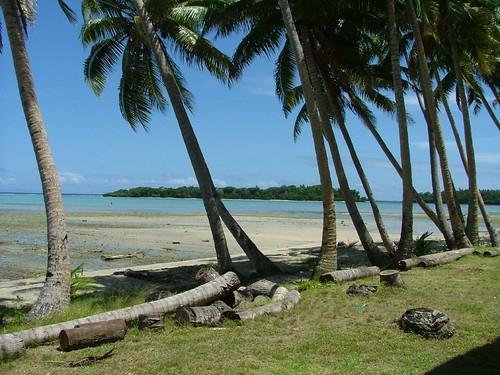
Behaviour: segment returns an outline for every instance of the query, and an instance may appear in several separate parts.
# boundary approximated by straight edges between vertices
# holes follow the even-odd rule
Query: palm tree
[[[257,247],[227,210],[217,193],[185,108],[191,108],[191,95],[185,87],[182,75],[169,54],[163,39],[173,42],[173,48],[189,63],[195,63],[206,68],[222,81],[227,81],[227,72],[230,62],[228,58],[214,47],[200,33],[203,19],[211,7],[201,4],[190,5],[181,1],[170,3],[150,2],[157,29],[152,24],[144,4],[120,0],[104,1],[86,0],[83,7],[85,24],[82,30],[82,38],[85,44],[92,45],[91,53],[85,64],[85,75],[96,94],[100,94],[106,82],[106,77],[122,54],[122,78],[120,84],[120,107],[123,115],[134,129],[140,124],[147,128],[152,109],[165,110],[166,102],[161,89],[163,82],[178,121],[185,144],[199,184],[214,240],[219,266],[222,271],[232,266],[221,222],[221,218],[256,268],[257,272],[267,274],[280,271]],[[158,35],[157,28],[162,36]]]
[[[320,259],[318,264],[313,273],[313,278],[317,279],[322,273],[331,271],[337,269],[336,238],[336,222],[333,192],[331,179],[326,152],[323,139],[323,133],[318,110],[318,104],[316,100],[310,78],[314,79],[308,70],[303,50],[293,18],[292,12],[287,0],[278,0],[281,11],[283,20],[291,47],[293,51],[298,69],[311,126],[322,190],[324,215],[323,235]]]
[[[36,159],[40,176],[46,212],[48,250],[47,271],[44,284],[36,301],[28,315],[29,319],[44,318],[56,312],[65,310],[69,306],[70,298],[70,264],[67,246],[68,234],[65,223],[63,203],[59,178],[50,148],[48,137],[39,106],[24,37],[26,22],[34,22],[36,11],[36,2],[27,0],[1,0],[0,4],[2,9],[7,30],[22,104]],[[64,12],[71,21],[75,20],[73,12],[63,1],[59,0]]]
[[[387,0],[387,12],[389,28],[390,53],[391,57],[392,72],[399,132],[401,161],[403,188],[403,197],[402,218],[401,235],[399,244],[397,257],[399,258],[411,256],[412,252],[413,222],[413,205],[412,172],[407,124],[407,120],[401,74],[399,41],[400,37],[396,21],[395,8],[395,0]]]
[[[454,196],[454,188],[448,163],[444,138],[441,127],[438,121],[434,95],[432,88],[432,83],[427,63],[426,54],[423,43],[418,21],[414,7],[413,0],[407,0],[406,2],[409,15],[410,23],[416,47],[416,53],[418,60],[419,73],[421,82],[425,105],[429,119],[433,127],[437,150],[440,160],[441,166],[441,170],[446,198],[452,229],[457,246],[462,247],[471,247],[471,242],[467,237],[459,210],[458,204]]]

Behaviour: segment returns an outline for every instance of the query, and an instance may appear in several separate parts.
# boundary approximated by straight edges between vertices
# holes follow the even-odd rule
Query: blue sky
[[[118,108],[117,91],[119,72],[113,75],[101,97],[97,98],[83,80],[82,63],[88,53],[79,40],[79,26],[68,23],[54,2],[39,2],[39,14],[36,24],[30,27],[28,45],[34,78],[52,149],[65,193],[100,193],[116,189],[137,186],[165,186],[196,185],[194,175],[174,117],[171,112],[153,115],[149,133],[140,130],[135,134],[122,118]],[[245,73],[242,79],[229,90],[205,72],[183,66],[189,87],[195,97],[195,108],[191,119],[216,184],[223,185],[263,187],[286,184],[318,184],[318,177],[310,132],[306,127],[297,143],[293,143],[293,118],[285,119],[273,89],[273,59],[259,58]],[[3,29],[4,51],[0,58],[0,191],[41,192],[35,160],[20,101],[5,29]],[[401,183],[370,134],[356,118],[348,116],[348,124],[376,196],[385,200],[399,200],[401,196]],[[499,188],[500,174],[500,134],[482,110],[473,120],[479,183],[482,188]],[[408,96],[408,110],[414,121],[410,128],[415,187],[419,190],[430,190],[430,176],[428,164],[427,133],[414,96]],[[466,188],[467,184],[447,121],[443,116],[442,120],[450,161],[457,186]],[[394,119],[377,112],[378,128],[394,152],[398,155],[397,126]],[[346,149],[342,143],[345,165],[353,188],[362,190]],[[236,36],[228,40],[217,41],[216,45],[229,54],[238,41]],[[75,9],[79,9],[78,1],[69,1]],[[458,109],[454,106],[455,117],[460,120]]]

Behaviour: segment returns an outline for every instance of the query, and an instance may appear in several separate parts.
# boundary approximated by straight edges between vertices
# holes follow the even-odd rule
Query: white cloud
[[[168,185],[187,186],[196,186],[197,184],[197,179],[196,181],[195,177],[188,177],[186,178],[172,178],[166,181],[167,187]]]
[[[83,182],[86,178],[82,175],[77,173],[71,172],[62,172],[59,174],[61,183],[75,184],[79,184]]]
[[[275,97],[275,84],[274,80],[272,76],[257,76],[250,77],[252,76],[243,78],[243,83],[247,91],[252,94],[258,96],[270,96]]]
[[[7,185],[16,183],[16,179],[12,177],[0,177],[0,185]]]
[[[426,141],[419,141],[415,142],[412,142],[410,143],[420,149],[425,150],[429,150],[429,143]],[[450,146],[453,150],[455,146],[455,142],[451,141],[444,141],[447,151],[450,151]]]
[[[476,156],[476,160],[482,162],[486,162],[491,163],[500,164],[500,153],[478,153]]]

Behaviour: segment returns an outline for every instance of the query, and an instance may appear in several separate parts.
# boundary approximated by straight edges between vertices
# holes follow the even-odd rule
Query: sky
[[[79,40],[80,24],[70,25],[54,2],[39,2],[39,12],[36,24],[30,26],[27,46],[39,101],[64,193],[100,193],[137,186],[166,186],[197,185],[175,118],[171,110],[153,115],[149,132],[140,129],[135,133],[119,113],[118,99],[119,65],[109,80],[106,90],[97,98],[83,78],[83,62],[90,52]],[[244,72],[243,77],[229,89],[206,72],[181,64],[188,86],[196,98],[191,120],[216,185],[245,187],[256,186],[265,187],[289,184],[318,184],[319,180],[310,130],[306,126],[297,142],[293,140],[293,115],[286,120],[274,92],[273,74],[275,57],[258,59]],[[0,192],[42,192],[30,138],[21,105],[6,32],[2,18],[3,52],[0,56]],[[376,197],[381,200],[401,200],[401,181],[368,131],[353,115],[348,115],[347,123]],[[479,186],[485,189],[500,188],[500,134],[484,110],[472,118]],[[427,191],[431,189],[426,128],[415,97],[409,94],[406,98],[407,109],[413,120],[410,129],[411,153],[415,186],[418,191]],[[466,188],[467,183],[447,120],[441,115],[449,159],[456,186]],[[379,131],[395,154],[399,155],[396,119],[375,111]],[[345,146],[341,142],[341,151],[352,189],[363,191]],[[228,54],[232,54],[240,36],[235,35],[227,39],[215,41],[216,46]],[[460,113],[454,104],[453,113],[461,126]],[[77,0],[68,2],[76,10],[80,8]]]

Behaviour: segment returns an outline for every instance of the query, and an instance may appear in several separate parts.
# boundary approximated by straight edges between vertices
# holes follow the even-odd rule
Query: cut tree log
[[[272,296],[272,301],[275,302],[282,302],[285,298],[288,292],[288,290],[284,287],[279,286],[275,291]]]
[[[389,286],[393,286],[405,289],[406,287],[402,279],[399,271],[397,270],[385,270],[380,272],[380,281],[381,283]]]
[[[292,309],[300,300],[300,294],[297,290],[289,291],[283,300],[284,301],[272,303],[262,306],[242,311],[231,311],[223,314],[230,319],[235,320],[241,320],[241,321],[254,319],[255,317],[266,314],[273,314],[278,313]]]
[[[215,326],[221,323],[222,319],[222,315],[221,311],[218,306],[210,305],[212,306],[188,307],[182,307],[177,310],[175,316],[177,323],[181,325],[185,325],[189,324],[195,326]]]
[[[335,271],[323,274],[319,277],[321,282],[337,282],[350,281],[362,278],[378,275],[380,272],[380,268],[376,266],[367,267],[363,265],[362,267],[350,269],[342,270]]]
[[[0,346],[0,360],[6,358],[16,358],[20,356],[24,353],[25,349],[24,341],[18,337],[6,337]]]
[[[398,262],[398,266],[400,270],[408,270],[414,267],[418,266],[422,266],[426,267],[438,265],[448,263],[459,259],[463,256],[473,254],[475,250],[474,248],[461,248],[463,249],[454,250],[433,254],[426,255],[402,260]]]
[[[8,357],[12,354],[16,355],[20,351],[8,349],[19,345],[14,342],[20,339],[25,347],[40,344],[57,339],[61,330],[74,328],[75,326],[87,323],[103,322],[115,319],[123,319],[128,322],[138,319],[139,315],[144,314],[166,313],[173,312],[183,306],[193,306],[206,305],[222,298],[230,292],[236,290],[240,285],[240,281],[237,275],[233,272],[228,272],[215,280],[182,293],[159,300],[120,309],[70,321],[29,329],[15,333],[0,335],[0,359]]]
[[[141,330],[148,329],[157,331],[163,329],[165,325],[164,324],[164,314],[151,314],[149,315],[140,315],[138,319],[138,328]]]
[[[196,273],[195,278],[199,285],[202,285],[219,277],[220,275],[213,267],[209,266],[204,266]],[[233,308],[237,306],[241,303],[243,297],[238,291],[234,291],[226,295],[223,300],[226,304]]]
[[[485,251],[484,251],[483,255],[486,256],[491,257],[495,257],[499,255],[500,253],[498,250],[487,250]]]
[[[59,340],[60,346],[63,351],[70,351],[83,348],[97,346],[105,343],[118,341],[124,338],[127,330],[127,326],[125,320],[121,319],[110,320],[110,321],[78,325],[71,329],[62,329],[59,335]]]
[[[279,286],[278,284],[271,281],[265,279],[261,279],[251,284],[246,287],[246,291],[250,293],[255,297],[259,295],[263,295],[265,296],[272,297],[276,290]]]

